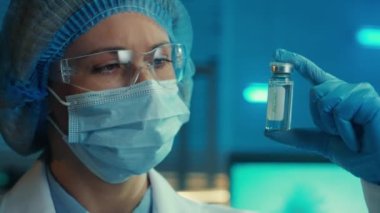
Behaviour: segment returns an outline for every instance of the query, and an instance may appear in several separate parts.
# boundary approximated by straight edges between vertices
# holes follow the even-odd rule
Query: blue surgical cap
[[[1,47],[0,56],[0,131],[6,143],[18,153],[25,155],[38,151],[46,145],[46,134],[45,130],[47,111],[46,103],[48,74],[51,63],[62,57],[65,49],[77,38],[88,31],[102,20],[115,14],[125,12],[133,12],[142,14],[152,19],[162,27],[168,34],[171,41],[184,44],[189,55],[192,44],[192,31],[190,19],[186,10],[179,0],[39,0],[12,0],[5,17],[0,37]],[[179,86],[185,102],[189,105],[192,87],[192,76],[194,72],[192,61],[188,58],[184,80]]]

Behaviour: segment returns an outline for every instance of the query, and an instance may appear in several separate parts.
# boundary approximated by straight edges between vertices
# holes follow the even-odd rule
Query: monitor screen
[[[320,158],[305,156],[300,157],[278,156],[260,156],[262,157],[239,159],[233,158],[230,165],[230,180],[231,206],[236,208],[252,210],[257,212],[274,213],[332,213],[343,212],[348,213],[367,212],[361,186],[360,179],[352,175],[348,172],[338,166]]]

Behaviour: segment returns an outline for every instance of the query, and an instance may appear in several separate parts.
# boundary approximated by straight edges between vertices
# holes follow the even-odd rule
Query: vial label
[[[284,118],[284,109],[285,103],[286,91],[284,87],[270,87],[269,90],[268,102],[267,113],[267,120],[276,121],[282,121]]]

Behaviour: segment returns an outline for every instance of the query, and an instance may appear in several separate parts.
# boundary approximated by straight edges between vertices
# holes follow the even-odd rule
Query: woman
[[[9,145],[21,154],[28,154],[45,147],[44,163],[36,163],[33,167],[4,198],[1,212],[169,212],[230,211],[220,207],[213,207],[195,203],[177,196],[159,174],[152,170],[170,151],[174,136],[189,116],[188,104],[191,87],[191,77],[194,72],[189,55],[191,48],[192,33],[189,18],[181,3],[176,1],[12,1],[4,28],[6,45],[12,50],[7,59],[12,66],[19,66],[12,71],[5,73],[7,96],[1,104],[11,113],[4,113],[2,118],[2,133]]]
[[[6,142],[19,153],[26,155],[44,149],[44,155],[7,194],[2,201],[0,212],[188,212],[240,212],[227,208],[197,203],[178,196],[153,168],[170,152],[174,136],[189,117],[189,104],[194,70],[189,55],[191,49],[192,33],[189,18],[182,4],[176,0],[151,1],[147,0],[101,0],[97,1],[83,0],[50,1],[34,0],[30,1],[16,0],[11,3],[2,34],[3,48],[9,50],[6,54],[2,52],[3,64],[1,76],[1,131]]]

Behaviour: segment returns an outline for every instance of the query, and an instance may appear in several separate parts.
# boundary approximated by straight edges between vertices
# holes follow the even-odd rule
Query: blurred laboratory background
[[[359,180],[310,153],[304,153],[269,140],[263,136],[266,111],[266,95],[267,83],[271,75],[269,67],[273,52],[277,48],[284,48],[304,55],[332,74],[349,82],[369,82],[380,92],[380,16],[378,12],[380,1],[368,0],[316,0],[312,1],[296,0],[182,0],[189,11],[193,23],[194,37],[192,56],[197,69],[194,79],[194,88],[191,109],[191,121],[184,126],[177,138],[171,154],[157,168],[179,192],[186,196],[212,203],[218,203],[265,212],[330,212],[322,209],[328,207],[311,207],[325,202],[326,198],[321,186],[312,180],[325,180],[329,186],[343,184],[340,188],[354,187],[348,191],[339,191],[352,196],[344,197],[344,202],[357,202],[357,209],[363,208],[364,203],[360,189]],[[0,185],[5,191],[33,162],[35,155],[27,158],[17,156],[1,140],[0,151]],[[294,73],[293,127],[313,127],[313,122],[309,114],[308,99],[310,83]],[[269,201],[273,206],[276,202],[283,210],[269,210],[250,207],[250,202],[255,199],[259,202]],[[269,183],[269,187],[261,190],[277,192],[277,198],[271,198],[267,195],[256,196],[251,194]],[[296,176],[302,176],[311,181],[300,186],[300,181],[294,181]],[[1,0],[0,15],[4,14],[6,0]],[[333,200],[335,195],[330,188],[329,200]],[[296,186],[292,189],[284,189],[281,185]],[[267,176],[256,176],[267,172]],[[282,171],[277,174],[271,174],[275,171]],[[300,175],[303,170],[307,175]],[[331,212],[351,212],[349,211],[335,211]]]

